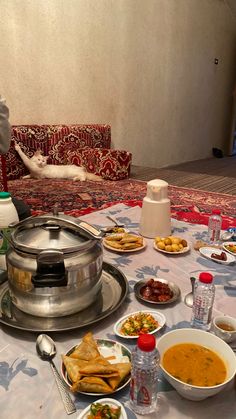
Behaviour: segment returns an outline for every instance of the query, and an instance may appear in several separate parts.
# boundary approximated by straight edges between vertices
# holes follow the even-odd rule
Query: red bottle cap
[[[143,334],[138,337],[137,344],[139,349],[146,352],[150,352],[150,351],[154,350],[156,343],[155,337],[153,335],[149,334]]]
[[[213,280],[213,275],[207,272],[203,272],[201,273],[200,273],[199,277],[199,281],[205,283],[211,283]]]
[[[212,214],[215,214],[220,215],[221,213],[222,212],[218,209],[213,209],[212,212]]]

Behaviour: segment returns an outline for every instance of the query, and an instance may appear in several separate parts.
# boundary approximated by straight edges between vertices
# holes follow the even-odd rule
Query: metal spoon
[[[195,280],[197,280],[193,277],[190,277],[191,285],[192,287],[192,291],[185,296],[184,302],[188,307],[192,307],[193,305],[193,296],[194,288]]]
[[[36,349],[38,354],[41,359],[49,362],[51,366],[61,397],[66,411],[68,415],[76,412],[76,407],[69,394],[65,384],[62,379],[52,359],[56,354],[56,347],[54,342],[47,334],[42,334],[37,337],[36,343]]]
[[[111,216],[107,215],[106,218],[113,222],[117,227],[124,227],[124,224],[122,224],[117,221],[113,218]]]

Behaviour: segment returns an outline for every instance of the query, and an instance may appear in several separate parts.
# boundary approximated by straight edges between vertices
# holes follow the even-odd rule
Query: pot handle
[[[65,269],[63,252],[53,249],[48,249],[40,252],[37,257],[37,267],[36,274],[32,276],[32,281],[33,285],[37,288],[50,287],[56,287],[67,286],[68,278]]]

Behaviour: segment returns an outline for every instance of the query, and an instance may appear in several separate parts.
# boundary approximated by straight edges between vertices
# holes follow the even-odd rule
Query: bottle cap
[[[138,348],[145,352],[149,352],[153,350],[154,350],[156,343],[155,337],[153,335],[149,334],[144,334],[140,335],[137,342]]]
[[[10,197],[11,197],[10,193],[8,192],[0,192],[0,199],[6,199]]]
[[[218,209],[213,209],[212,212],[212,214],[215,214],[220,215],[221,213],[222,212]]]
[[[205,283],[211,283],[213,280],[213,275],[211,273],[205,272],[201,272],[203,273],[200,273],[199,277],[199,281]]]

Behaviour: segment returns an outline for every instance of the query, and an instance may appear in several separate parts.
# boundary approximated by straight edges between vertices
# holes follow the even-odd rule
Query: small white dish
[[[153,334],[160,330],[165,324],[166,323],[166,319],[164,315],[160,312],[152,310],[141,310],[136,312],[130,313],[124,316],[117,321],[114,327],[114,331],[116,335],[122,338],[129,339],[136,339],[140,336],[138,334],[136,335],[124,335],[121,331],[122,325],[130,318],[141,313],[142,314],[150,314],[158,323],[158,327],[153,330],[154,331],[147,332],[145,333]]]
[[[215,334],[226,342],[229,343],[233,342],[236,338],[236,318],[231,317],[226,315],[221,315],[223,316],[217,316],[213,318],[213,330]],[[227,326],[229,327],[229,326],[234,330],[226,330]]]
[[[231,263],[235,262],[235,257],[231,254],[225,251],[224,253],[226,254],[227,258],[227,260],[222,260],[214,258],[211,255],[214,253],[218,255],[219,255],[222,253],[222,249],[220,249],[209,247],[203,247],[199,249],[199,251],[201,254],[203,256],[208,259],[221,264],[227,265]]]
[[[236,242],[224,242],[222,246],[224,250],[231,254],[232,255],[236,256],[236,251],[234,252],[229,249],[228,246],[233,246],[236,250]]]
[[[190,246],[189,245],[185,247],[180,251],[176,252],[172,252],[161,249],[158,248],[155,242],[155,240],[153,244],[154,249],[162,253],[167,254],[174,255],[178,255],[186,253],[190,250]]]
[[[121,409],[121,414],[119,419],[127,419],[127,415],[123,405],[118,401],[114,399],[110,398],[103,398],[95,401],[94,403],[107,404],[113,407],[120,407]],[[90,412],[90,408],[91,404],[85,408],[79,415],[77,418],[78,419],[87,419]]]

